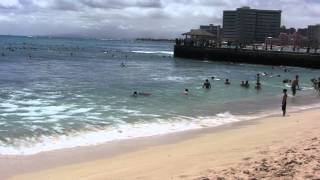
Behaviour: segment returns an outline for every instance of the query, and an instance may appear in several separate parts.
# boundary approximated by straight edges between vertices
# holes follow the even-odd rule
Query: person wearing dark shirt
[[[211,85],[208,79],[206,79],[203,85],[203,88],[210,89],[211,89]]]
[[[225,85],[230,85],[231,84],[228,78],[227,80],[226,78]]]
[[[299,84],[299,77],[300,76],[296,75],[295,80],[292,81],[292,85],[291,88],[293,96],[297,95],[296,94],[297,89],[300,89]]]
[[[287,89],[283,89],[283,93],[282,106],[283,116],[287,115],[286,114],[287,99]]]

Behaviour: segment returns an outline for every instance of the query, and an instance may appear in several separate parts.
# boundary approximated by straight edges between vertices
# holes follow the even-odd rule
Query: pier
[[[236,48],[224,48],[202,47],[198,47],[179,45],[175,45],[174,50],[174,57],[180,58],[184,58],[202,60],[221,61],[237,63],[261,64],[263,65],[286,66],[293,66],[300,67],[315,68],[320,69],[320,53],[308,53],[294,52],[290,52],[263,50],[256,50]]]

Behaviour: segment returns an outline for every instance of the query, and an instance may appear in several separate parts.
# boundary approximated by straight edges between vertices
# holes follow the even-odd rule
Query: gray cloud
[[[0,34],[39,35],[46,35],[69,34],[97,37],[109,37],[113,38],[118,37],[128,38],[137,37],[174,37],[191,28],[195,28],[202,24],[221,24],[222,18],[222,11],[228,9],[234,9],[241,6],[246,6],[250,5],[252,8],[273,9],[279,9],[283,11],[283,24],[287,26],[302,27],[312,24],[320,23],[318,19],[320,15],[320,2],[317,0],[242,0],[235,1],[231,0],[126,0],[0,0]]]

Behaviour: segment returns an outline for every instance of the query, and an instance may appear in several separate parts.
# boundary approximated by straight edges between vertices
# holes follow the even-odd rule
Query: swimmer
[[[261,83],[256,83],[256,87],[255,88],[256,90],[260,90],[261,88]]]
[[[315,90],[318,90],[318,82],[316,78],[312,78],[311,81],[312,84]]]
[[[132,97],[145,96],[150,96],[153,94],[149,93],[139,92],[139,93],[136,91],[134,91],[132,95]]]
[[[138,94],[135,90],[132,95],[132,97],[138,97]]]
[[[228,78],[227,80],[226,78],[225,85],[230,85],[231,84]]]
[[[257,84],[259,83],[260,85],[260,76],[259,72],[256,76]]]
[[[291,83],[291,80],[287,79],[284,79],[283,81],[284,85],[286,83]]]
[[[183,94],[186,95],[190,94],[189,93],[189,90],[187,89],[186,88]]]
[[[211,89],[211,85],[208,79],[206,79],[203,85],[203,88],[210,89]]]
[[[293,97],[294,96],[296,95],[296,90],[299,89],[300,89],[299,82],[299,75],[296,75],[295,80],[292,81],[292,85],[291,88]]]
[[[121,64],[121,67],[126,67],[126,66],[123,61]]]
[[[244,87],[249,88],[250,86],[248,79],[245,83]]]

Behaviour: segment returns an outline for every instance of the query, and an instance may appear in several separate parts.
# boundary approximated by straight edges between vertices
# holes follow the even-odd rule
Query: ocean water
[[[320,106],[320,97],[313,89],[310,82],[311,78],[320,76],[320,70],[288,67],[289,72],[284,72],[282,67],[276,67],[256,65],[223,63],[173,58],[173,44],[167,42],[125,41],[89,39],[16,37],[0,36],[0,155],[29,155],[45,151],[89,145],[94,145],[117,140],[165,134],[194,129],[213,127],[233,122],[242,121],[265,116],[280,112],[282,89],[291,87],[282,83],[283,79],[293,79],[296,74],[300,74],[300,82],[302,89],[296,97],[288,97],[288,110],[306,109]],[[259,92],[253,88],[256,73],[269,73],[261,78],[262,88]],[[205,79],[210,79],[214,75],[215,80],[211,81],[213,88],[209,90],[202,89],[202,84]],[[241,88],[239,83],[243,80],[249,80],[252,87],[248,89]],[[133,91],[151,93],[151,96],[131,97]],[[228,86],[224,85],[225,78],[229,78],[232,84]],[[183,95],[184,88],[188,88],[190,92],[188,96]],[[125,67],[121,67],[121,63],[125,63]]]

